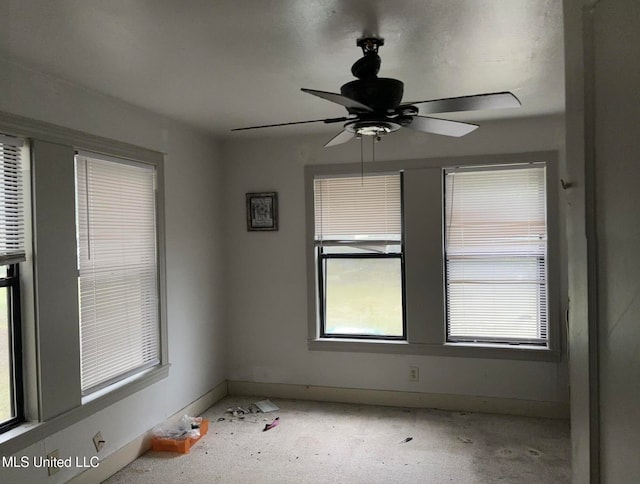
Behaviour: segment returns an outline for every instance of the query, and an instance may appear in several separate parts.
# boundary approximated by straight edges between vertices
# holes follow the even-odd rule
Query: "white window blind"
[[[0,265],[12,264],[25,260],[24,231],[24,215],[21,152],[23,144],[22,140],[0,134]]]
[[[315,206],[315,237],[317,241],[358,240],[382,240],[399,241],[401,237],[401,183],[399,174],[381,175],[355,176],[335,178],[322,178],[314,180]]]
[[[156,231],[155,167],[132,162],[109,160],[82,154],[76,157],[77,219],[78,241],[81,345],[81,387],[84,394],[159,363],[158,277]]]
[[[513,343],[545,344],[547,340],[547,238],[545,168],[542,163],[496,168],[449,170],[445,172],[445,237],[448,340],[453,341],[485,341]]]

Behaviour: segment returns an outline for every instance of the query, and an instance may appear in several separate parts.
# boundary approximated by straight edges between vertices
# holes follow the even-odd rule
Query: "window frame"
[[[467,336],[451,337],[449,330],[450,326],[449,311],[450,311],[449,298],[449,292],[445,290],[445,296],[446,300],[445,304],[447,329],[446,340],[446,344],[474,344],[476,343],[486,345],[491,344],[500,345],[519,346],[519,345],[545,348],[549,345],[548,330],[548,321],[546,330],[547,334],[546,340],[541,338],[539,342],[516,339],[510,339],[506,337],[501,338],[485,336]],[[546,261],[544,257],[537,256],[537,263],[539,264],[543,260],[546,267]],[[445,285],[448,285],[448,272],[445,267]],[[548,281],[545,281],[545,290],[548,286]],[[543,299],[548,300],[548,296]]]
[[[158,341],[157,358],[139,367],[132,368],[85,388],[81,386],[82,398],[89,398],[94,394],[104,389],[119,385],[123,380],[143,374],[148,370],[161,365],[161,349],[162,343],[161,339],[160,304],[160,276],[158,226],[159,222],[158,213],[158,204],[157,199],[158,195],[157,168],[154,164],[141,162],[125,158],[109,156],[82,150],[77,150],[74,161],[76,189],[76,238],[78,242],[78,289],[79,327],[82,328],[82,295],[80,282],[83,275],[81,270],[82,266],[82,261],[80,243],[82,238],[80,232],[84,230],[89,232],[96,230],[96,226],[92,225],[91,220],[87,219],[86,226],[81,223],[79,211],[80,207],[80,192],[82,191],[86,200],[82,200],[88,211],[89,203],[89,184],[85,183],[80,190],[78,184],[83,182],[79,178],[79,172],[78,163],[85,162],[85,174],[87,174],[89,160],[107,164],[116,164],[150,171],[152,177],[154,230],[155,240],[155,281],[156,313],[157,318],[154,322],[154,326],[157,326],[157,335]],[[112,271],[120,273],[124,269],[124,264]],[[105,186],[100,186],[99,190],[104,190]],[[82,347],[82,336],[79,343]],[[81,352],[81,362],[83,357]],[[93,273],[90,269],[88,272]]]
[[[318,284],[318,300],[320,323],[320,338],[327,339],[331,338],[342,339],[382,340],[397,341],[406,341],[405,282],[404,257],[402,241],[399,245],[401,246],[400,252],[393,252],[381,254],[364,253],[360,254],[353,253],[331,254],[323,253],[323,245],[316,245],[316,259],[318,262],[317,272]],[[400,266],[401,288],[402,320],[402,334],[398,336],[390,335],[357,334],[345,333],[326,333],[326,298],[325,289],[326,261],[331,259],[398,259]],[[366,245],[375,245],[376,241],[367,240]]]
[[[359,179],[359,177],[373,176],[398,175],[400,192],[400,240],[379,240],[375,239],[357,240],[317,240],[315,232],[315,180],[326,178],[335,178],[335,176],[314,176],[312,186],[314,235],[312,234],[314,249],[314,258],[316,262],[315,277],[316,281],[315,302],[317,309],[317,323],[319,339],[330,340],[348,340],[404,342],[407,338],[406,309],[405,310],[406,292],[404,247],[403,192],[403,175],[401,170],[380,171],[364,173],[359,169],[351,172],[340,173],[339,178],[350,178]],[[399,263],[401,283],[401,317],[402,335],[378,335],[363,333],[326,333],[326,270],[327,261],[332,259],[398,259]],[[381,253],[363,252],[327,253],[323,251],[324,247],[345,247],[362,248],[374,245],[396,245],[400,247],[399,251]]]
[[[444,279],[445,293],[446,343],[481,344],[485,345],[490,344],[506,346],[528,346],[545,348],[549,347],[549,327],[548,274],[548,243],[549,239],[547,235],[542,256],[527,255],[528,258],[536,258],[538,266],[542,262],[545,274],[544,283],[544,297],[539,298],[538,303],[544,305],[544,312],[546,317],[545,328],[546,337],[537,341],[503,337],[477,336],[451,336],[450,331],[451,324],[450,315],[451,307],[449,285],[449,269],[447,247],[447,237],[448,223],[446,219],[447,209],[446,203],[447,197],[446,183],[447,174],[465,172],[485,173],[490,171],[523,170],[530,168],[540,167],[544,168],[545,182],[544,191],[545,197],[544,201],[545,221],[545,236],[548,232],[548,222],[546,218],[549,197],[547,195],[548,187],[546,183],[547,162],[526,163],[480,166],[469,167],[465,166],[443,169],[443,218],[442,231],[443,237]],[[489,256],[475,256],[477,260],[512,258],[516,256],[505,253],[493,253]]]
[[[2,231],[0,266],[4,273],[0,280],[0,288],[7,288],[6,301],[7,335],[9,395],[11,414],[9,418],[0,422],[0,434],[16,427],[25,421],[25,409],[22,323],[20,290],[21,284],[20,265],[27,262],[28,221],[30,205],[28,199],[29,190],[25,174],[28,170],[29,151],[24,137],[11,134],[3,129],[0,135],[0,144],[2,148],[3,174],[2,211],[6,225]]]
[[[305,172],[307,300],[307,349],[314,351],[336,351],[426,355],[536,361],[560,361],[566,346],[566,335],[562,317],[566,295],[566,287],[561,278],[566,278],[566,268],[561,268],[559,261],[563,256],[559,240],[559,210],[558,154],[555,150],[518,153],[368,162],[364,166],[364,173],[377,173],[403,171],[403,234],[405,262],[405,301],[406,341],[395,341],[349,338],[339,339],[321,337],[318,306],[316,295],[318,290],[316,272],[318,264],[314,235],[314,178],[319,177],[347,175],[360,172],[360,163],[320,163],[305,166]],[[444,266],[443,259],[442,218],[444,199],[442,174],[444,169],[459,166],[480,166],[546,162],[548,221],[548,304],[549,310],[548,347],[525,345],[498,345],[490,343],[446,342],[446,322],[444,310]],[[437,224],[437,234],[433,233],[433,224]]]
[[[20,276],[19,263],[7,264],[7,276],[0,279],[0,287],[5,287],[9,288],[8,294],[8,326],[11,357],[10,368],[10,377],[12,386],[11,391],[11,402],[14,416],[0,423],[0,434],[17,426],[25,420],[24,401],[24,391],[22,351],[22,327],[20,293]]]

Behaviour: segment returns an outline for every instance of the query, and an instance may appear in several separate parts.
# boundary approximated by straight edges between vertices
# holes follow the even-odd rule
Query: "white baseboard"
[[[423,408],[431,408],[455,411],[466,411],[562,419],[569,419],[570,413],[569,403],[526,400],[494,397],[442,394],[342,388],[289,384],[228,381],[228,394],[233,395],[244,395],[261,396],[294,399],[404,407]]]
[[[93,484],[103,481],[132,462],[151,448],[151,428],[149,431],[135,439],[128,444],[102,459],[99,466],[94,468],[90,468],[84,472],[72,478],[69,482],[75,484]],[[207,409],[223,398],[228,394],[227,382],[225,381],[216,386],[215,388],[174,414],[169,420],[173,419],[177,419],[184,415],[200,415]]]

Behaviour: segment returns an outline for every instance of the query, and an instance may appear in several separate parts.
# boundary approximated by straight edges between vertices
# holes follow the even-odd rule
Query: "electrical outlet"
[[[415,366],[410,366],[409,369],[409,381],[416,382],[419,380],[419,368]]]
[[[105,441],[102,436],[101,432],[99,431],[94,435],[93,440],[94,445],[97,452],[99,452],[104,446],[106,442]]]
[[[46,459],[48,471],[48,476],[52,476],[60,471],[60,466],[56,465],[59,459],[59,450],[57,449],[47,454]]]

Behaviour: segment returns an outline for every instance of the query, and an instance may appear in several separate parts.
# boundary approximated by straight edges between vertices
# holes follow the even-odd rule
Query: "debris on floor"
[[[401,443],[407,443],[413,440],[413,437],[408,437],[404,439]]]
[[[278,407],[269,400],[267,399],[257,402],[255,402],[255,405],[259,408],[261,412],[266,413],[279,410],[279,407]]]
[[[266,424],[262,432],[267,431],[275,427],[279,424],[279,417],[276,417],[270,424]]]
[[[154,437],[164,439],[183,440],[189,438],[200,437],[200,429],[202,422],[202,417],[191,417],[187,415],[183,415],[178,421],[173,421],[165,422],[155,427],[152,432]]]
[[[249,404],[244,404],[236,405],[226,408],[225,412],[226,416],[222,416],[217,419],[218,423],[224,421],[233,423],[240,422],[259,424],[263,421],[269,422],[268,418],[261,418],[262,414],[279,411],[281,409],[268,399]],[[278,425],[279,421],[279,417],[269,423],[265,424],[263,431],[268,430]]]
[[[179,421],[165,423],[154,428],[151,443],[152,450],[157,451],[164,451],[182,453],[188,453],[190,449],[201,437],[207,433],[209,421],[200,417],[191,417],[184,415]]]
[[[255,413],[250,411],[250,409],[246,409],[242,407],[238,406],[236,407],[231,407],[227,408],[226,413],[231,413],[233,417],[237,417],[252,413]]]
[[[241,417],[247,415],[259,413],[266,413],[280,410],[279,407],[273,404],[270,400],[267,399],[250,404],[247,408],[240,406],[230,407],[226,409],[226,412],[231,414],[234,417]]]

